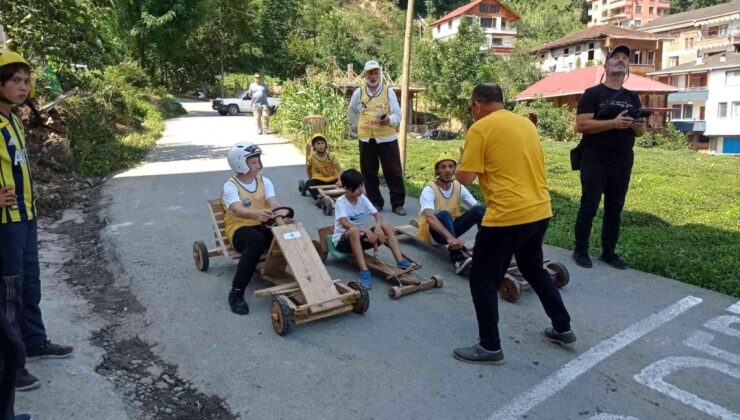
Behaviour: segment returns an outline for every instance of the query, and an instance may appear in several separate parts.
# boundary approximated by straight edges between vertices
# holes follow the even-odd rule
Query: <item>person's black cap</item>
[[[621,44],[622,45],[618,45],[609,51],[607,58],[608,59],[612,58],[616,53],[621,52],[626,54],[628,58],[631,56],[631,49],[627,45]]]

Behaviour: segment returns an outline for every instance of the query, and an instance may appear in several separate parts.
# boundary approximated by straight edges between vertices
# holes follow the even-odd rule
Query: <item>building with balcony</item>
[[[726,53],[705,57],[700,57],[695,61],[653,72],[648,75],[658,81],[672,85],[680,91],[668,95],[668,107],[673,109],[669,116],[670,119],[679,130],[684,131],[696,149],[706,150],[710,153],[740,154],[740,53]]]
[[[740,0],[735,0],[723,4],[662,17],[642,26],[638,30],[669,37],[662,44],[662,68],[674,67],[687,63],[696,61],[698,57],[705,58],[712,55],[736,52],[740,51]]]
[[[512,52],[517,31],[511,24],[521,18],[502,2],[495,0],[477,0],[456,9],[432,23],[432,37],[436,40],[447,40],[456,34],[463,20],[480,25],[486,35],[486,44],[480,48],[488,49],[495,54],[504,55]]]
[[[533,49],[533,53],[537,55],[537,63],[541,70],[550,73],[568,71],[583,67],[603,64],[610,49],[621,44],[627,45],[632,49],[631,64],[630,69],[632,73],[644,74],[661,68],[660,62],[661,54],[660,47],[661,35],[648,33],[626,28],[607,25],[598,25],[575,32],[564,37],[541,45]]]
[[[593,26],[606,24],[624,27],[638,27],[647,23],[666,14],[670,6],[670,0],[587,0],[589,21],[588,26]]]

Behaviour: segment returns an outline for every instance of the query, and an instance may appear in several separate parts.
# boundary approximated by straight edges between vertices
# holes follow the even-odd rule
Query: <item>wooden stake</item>
[[[402,73],[401,100],[401,118],[399,138],[400,159],[403,171],[405,174],[406,150],[406,143],[408,127],[408,113],[410,74],[411,46],[413,23],[413,18],[414,0],[407,0],[407,13],[404,44],[404,53]]]

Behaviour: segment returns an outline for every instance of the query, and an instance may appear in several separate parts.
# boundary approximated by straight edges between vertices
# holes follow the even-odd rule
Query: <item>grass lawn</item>
[[[622,218],[622,226],[618,252],[633,268],[740,297],[740,159],[727,156],[710,156],[687,151],[674,151],[635,148],[635,164]],[[569,249],[573,249],[573,229],[580,196],[579,173],[569,170],[569,151],[575,144],[545,141],[543,145],[550,187],[554,215],[545,240],[547,244]],[[435,141],[414,139],[409,141],[407,151],[407,194],[418,197],[421,187],[433,176],[432,166],[436,157],[445,150],[456,154],[463,141]],[[359,167],[357,141],[347,141],[335,147],[344,168]],[[591,238],[591,255],[600,255],[600,237],[602,214],[601,209],[594,222]],[[481,199],[477,188],[473,186],[472,193]]]

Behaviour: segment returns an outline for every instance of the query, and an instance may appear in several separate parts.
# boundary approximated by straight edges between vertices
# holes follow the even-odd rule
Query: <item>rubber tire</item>
[[[227,110],[223,110],[219,109],[218,112],[221,116],[226,116],[228,115],[228,111]]]
[[[548,271],[554,272],[553,279],[557,288],[561,288],[565,286],[569,283],[570,278],[568,269],[565,265],[559,262],[551,262],[546,265]]]
[[[209,266],[209,256],[207,247],[203,241],[195,241],[193,245],[193,255],[196,268],[200,271],[204,272],[208,270]]]
[[[271,309],[271,317],[273,328],[278,335],[283,336],[289,333],[293,326],[292,318],[293,314],[288,302],[288,298],[283,295],[278,295],[273,298]],[[277,316],[277,320],[273,317]]]
[[[367,290],[362,285],[354,281],[348,283],[349,287],[360,292],[360,299],[354,302],[352,311],[357,314],[364,314],[369,308],[369,294]]]
[[[434,286],[435,288],[439,288],[443,287],[444,284],[443,277],[442,277],[438,275],[434,275],[430,277],[432,278],[430,279],[434,281]]]
[[[239,114],[239,108],[237,105],[233,104],[232,104],[228,106],[228,111],[227,111],[229,116],[235,116]]]
[[[388,291],[388,294],[391,299],[396,300],[402,297],[401,291],[400,287],[396,286],[392,286]]]
[[[521,287],[518,281],[509,275],[505,275],[502,280],[500,289],[499,293],[502,299],[512,303],[516,302],[520,298],[521,292]]]
[[[323,204],[322,206],[325,215],[330,216],[333,214],[334,210],[332,200],[328,197],[324,197],[322,200]]]
[[[307,194],[306,182],[303,180],[299,180],[298,189],[302,196],[306,196]]]

